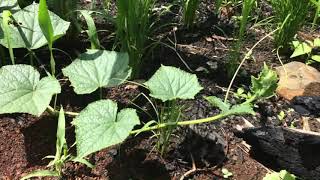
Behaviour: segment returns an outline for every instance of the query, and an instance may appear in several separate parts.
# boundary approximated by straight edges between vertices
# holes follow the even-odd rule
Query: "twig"
[[[188,171],[181,176],[180,180],[184,180],[184,178],[185,178],[196,171],[197,170],[194,159],[192,154],[190,153],[191,158],[192,162],[192,169]]]

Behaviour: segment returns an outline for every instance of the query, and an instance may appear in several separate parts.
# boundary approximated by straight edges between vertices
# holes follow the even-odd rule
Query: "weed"
[[[312,25],[312,29],[315,29],[315,25],[317,24],[318,18],[320,15],[320,0],[310,0],[312,3],[316,8],[316,9]]]
[[[53,167],[53,170],[39,170],[32,172],[24,177],[20,180],[24,180],[29,179],[33,177],[47,177],[49,176],[62,177],[62,170],[66,162],[71,161],[79,162],[80,161],[76,159],[69,154],[68,155],[68,150],[67,143],[65,137],[65,117],[63,108],[61,108],[59,112],[57,131],[56,138],[57,136],[56,145],[56,152],[55,156],[47,156],[44,158],[54,159],[46,166],[49,167]],[[83,163],[92,168],[94,166],[85,160],[79,160]]]
[[[149,36],[151,32],[151,22],[150,24],[151,11],[154,5],[154,0],[117,0],[116,5],[118,10],[116,20],[116,37],[121,47],[121,51],[128,52],[129,56],[130,64],[133,70],[131,78],[137,78],[139,75],[143,61],[143,56],[146,50],[146,44]]]
[[[199,6],[200,1],[198,0],[183,0],[183,19],[184,23],[187,27],[188,28],[192,28],[193,26],[194,21],[196,17],[196,12]]]
[[[240,56],[240,52],[243,42],[245,36],[246,28],[248,20],[249,17],[256,1],[257,0],[244,0],[243,2],[242,13],[240,23],[240,27],[238,35],[238,39],[234,46],[233,51],[229,54],[229,58],[227,66],[228,74],[230,78],[235,72],[238,65],[238,60]]]
[[[292,40],[297,32],[305,22],[305,20],[307,16],[310,4],[309,0],[271,0],[271,2],[275,15],[275,20],[278,25],[279,31],[275,34],[274,39],[275,37],[275,44],[277,48],[287,48],[288,45]]]

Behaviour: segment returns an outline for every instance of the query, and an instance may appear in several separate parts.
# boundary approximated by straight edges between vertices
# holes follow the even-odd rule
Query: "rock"
[[[276,68],[277,73],[280,79],[278,84],[277,93],[279,95],[284,98],[288,100],[292,100],[294,97],[299,96],[320,96],[320,72],[314,68],[303,63],[294,61],[284,65]]]

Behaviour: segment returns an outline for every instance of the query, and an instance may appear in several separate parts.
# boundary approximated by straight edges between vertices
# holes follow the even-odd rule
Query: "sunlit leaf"
[[[48,106],[50,102],[53,95],[60,93],[61,89],[59,82],[55,78],[51,76],[45,77],[40,80],[40,75],[38,71],[31,66],[27,65],[10,65],[4,66],[0,69],[0,114],[7,113],[27,113],[39,116],[43,113]]]
[[[149,89],[151,93],[150,96],[155,98],[160,99],[164,102],[169,100],[180,99],[193,99],[196,94],[203,89],[199,83],[196,75],[188,73],[177,68],[168,66],[164,66],[162,65],[152,77],[148,81],[144,83]]]
[[[136,113],[136,110],[132,109],[124,109],[118,112],[118,108],[116,103],[110,100],[101,100],[90,104],[77,116],[73,122],[75,126],[76,130],[77,156],[77,158],[82,158],[90,154],[113,145],[123,142],[129,135],[134,126],[140,124],[139,118]]]
[[[68,77],[74,89],[77,94],[87,94],[93,92],[99,88],[106,87],[111,87],[116,86],[124,82],[130,75],[132,69],[128,66],[129,60],[128,53],[121,53],[113,51],[99,50],[88,50],[87,52],[82,54],[71,64],[62,70],[64,75]]]
[[[12,48],[20,48],[37,49],[47,44],[47,41],[40,28],[39,21],[38,23],[38,18],[39,4],[34,3],[28,6],[23,9],[16,12],[12,15],[14,23],[10,25],[10,41]],[[53,13],[49,11],[49,15],[51,20],[55,39],[64,35],[69,27],[70,23],[60,18]],[[7,41],[4,39],[0,39],[0,44],[6,47],[8,47]],[[3,36],[3,32],[0,31],[0,37]],[[0,24],[3,30],[2,23]]]

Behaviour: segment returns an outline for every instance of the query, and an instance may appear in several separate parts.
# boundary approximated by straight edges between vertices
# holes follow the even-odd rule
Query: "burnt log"
[[[320,137],[319,133],[305,131],[282,127],[276,127],[264,126],[266,127],[252,128],[244,128],[236,133],[237,136],[242,138],[251,146],[250,155],[255,159],[267,167],[277,171],[284,169],[303,179],[318,180],[320,179]]]

